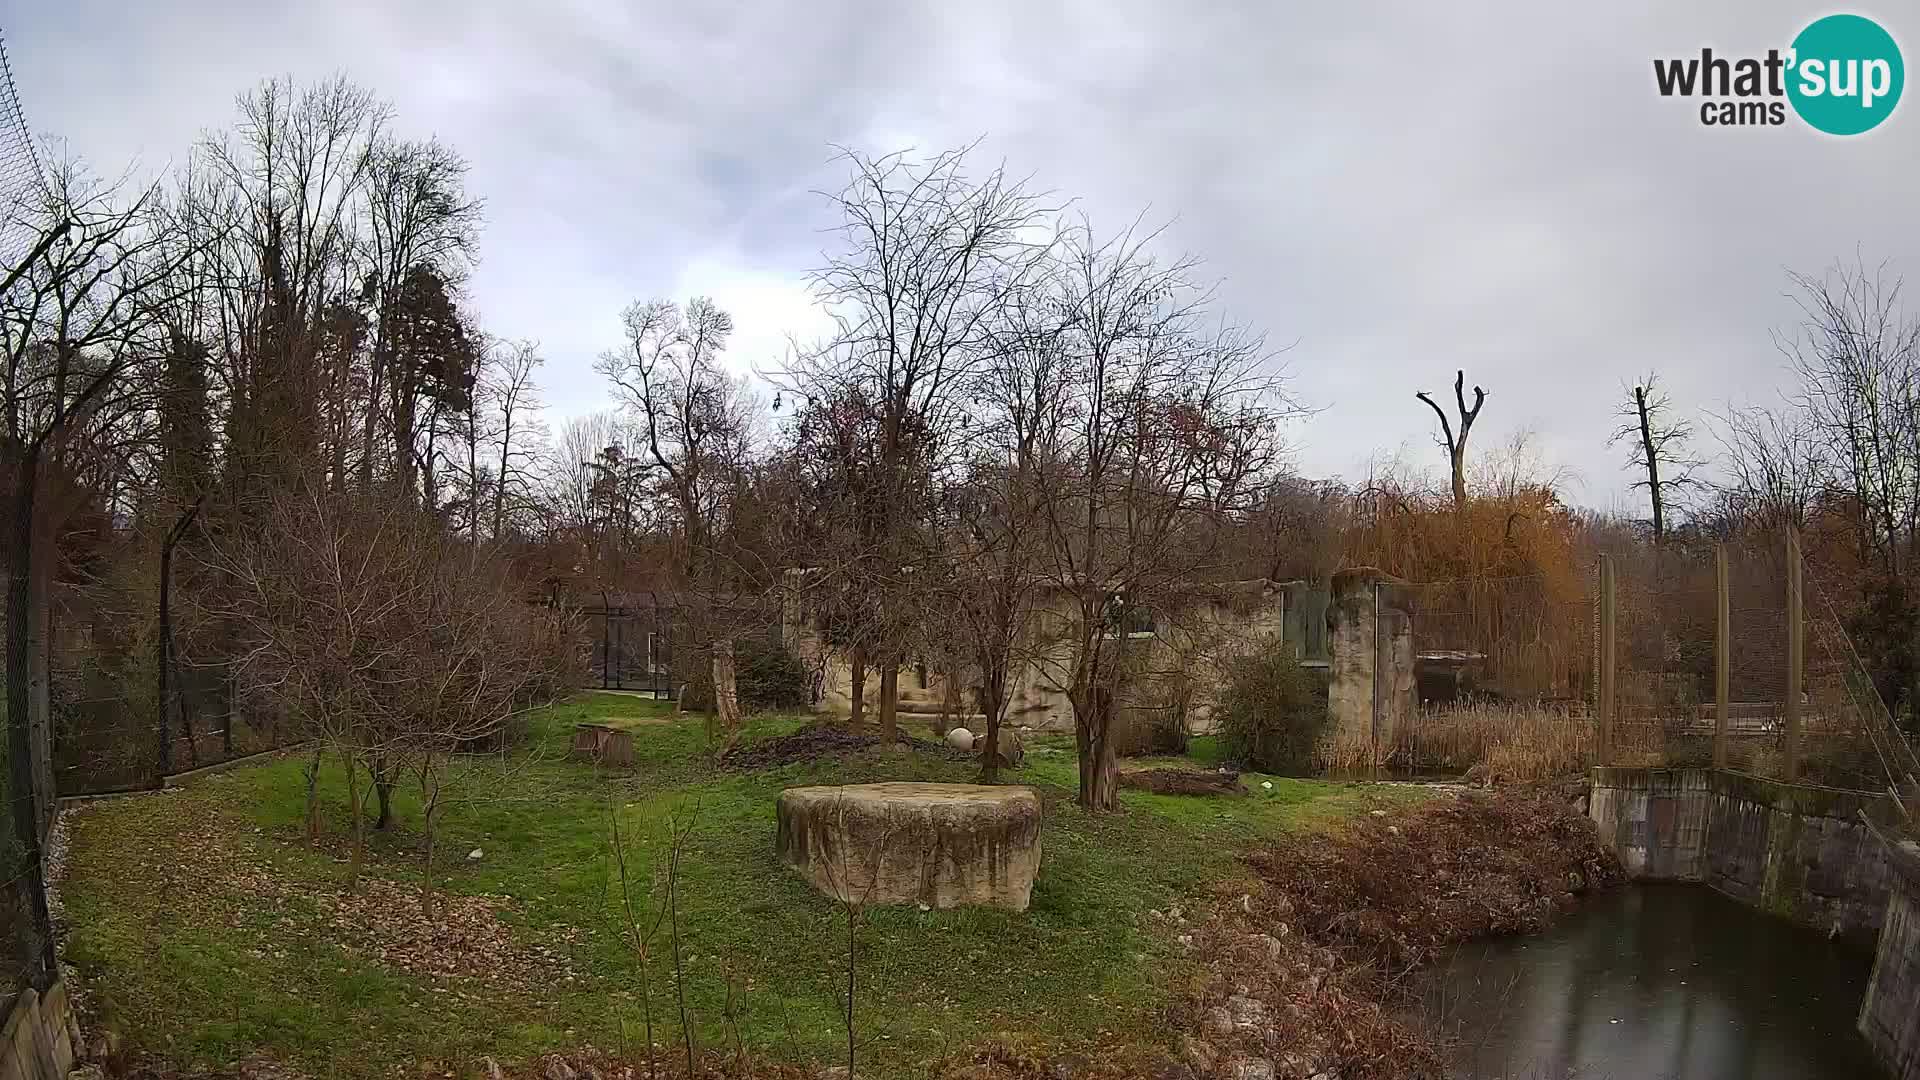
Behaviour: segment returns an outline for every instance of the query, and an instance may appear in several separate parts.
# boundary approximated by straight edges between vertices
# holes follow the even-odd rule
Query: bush
[[[803,663],[780,642],[761,637],[748,637],[735,640],[735,685],[742,713],[800,709],[807,704],[808,673]],[[709,712],[713,710],[713,688],[711,666],[705,649],[689,649],[684,652],[689,661],[679,675],[683,685],[682,707],[690,711]]]
[[[736,676],[738,693],[743,712],[769,711],[799,709],[807,704],[808,672],[801,660],[780,642],[748,637],[736,645]]]
[[[1278,639],[1263,639],[1252,651],[1228,664],[1225,683],[1216,712],[1220,734],[1230,757],[1263,772],[1297,775],[1311,772],[1327,722],[1326,688],[1319,674],[1302,666]]]

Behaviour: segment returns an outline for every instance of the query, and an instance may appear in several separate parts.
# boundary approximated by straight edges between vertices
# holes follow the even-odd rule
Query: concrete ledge
[[[1810,785],[1792,785],[1751,775],[1707,769],[1631,768],[1605,767],[1592,770],[1591,818],[1633,880],[1701,882],[1737,900],[1831,933],[1871,938],[1884,922],[1893,874],[1884,849],[1861,819],[1890,823],[1899,813],[1888,797]]]
[[[1910,842],[1888,850],[1888,858],[1895,870],[1887,915],[1883,924],[1873,973],[1855,1025],[1894,1080],[1920,1080],[1920,846]]]

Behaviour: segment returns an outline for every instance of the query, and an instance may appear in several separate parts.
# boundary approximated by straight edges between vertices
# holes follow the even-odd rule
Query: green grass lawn
[[[417,790],[397,792],[398,825],[369,839],[368,883],[345,901],[347,796],[344,772],[331,761],[321,773],[325,838],[317,851],[303,846],[303,761],[294,756],[201,778],[179,791],[93,803],[75,815],[64,895],[71,930],[66,947],[101,1018],[137,1047],[190,1065],[218,1065],[261,1053],[325,1076],[373,1077],[434,1062],[463,1072],[483,1053],[508,1061],[589,1044],[612,1052],[642,1044],[643,997],[652,997],[660,1042],[678,1044],[673,981],[658,960],[645,981],[623,925],[611,826],[626,838],[635,905],[649,904],[646,885],[660,878],[673,819],[693,822],[677,898],[688,1008],[703,1046],[733,1040],[768,1058],[834,1061],[845,1055],[838,996],[847,979],[844,913],[773,858],[774,799],[785,786],[894,780],[969,781],[975,766],[942,755],[877,752],[756,772],[722,772],[708,759],[700,717],[670,717],[664,705],[629,696],[590,694],[536,713],[528,746],[506,757],[465,760],[439,815],[436,878],[447,893],[497,905],[491,924],[507,946],[451,928],[433,942],[485,976],[417,974],[400,960],[427,925],[418,905],[424,846]],[[1042,865],[1029,911],[873,909],[859,932],[858,1028],[865,1077],[918,1075],[917,1064],[992,1036],[1060,1050],[1111,1038],[1162,1039],[1155,1013],[1186,973],[1168,934],[1145,916],[1239,873],[1236,854],[1267,834],[1328,825],[1402,791],[1246,774],[1249,796],[1230,800],[1124,792],[1122,813],[1088,816],[1070,802],[1076,779],[1071,740],[1041,738],[1007,782],[1035,785],[1045,801]],[[610,771],[565,757],[574,723],[613,723],[634,732],[636,767]],[[807,718],[769,715],[747,721],[747,740],[797,729]],[[1198,739],[1194,758],[1217,757],[1217,749]]]

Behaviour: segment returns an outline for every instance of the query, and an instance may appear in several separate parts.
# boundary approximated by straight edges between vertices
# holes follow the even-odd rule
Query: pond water
[[[1872,966],[1871,952],[1749,909],[1702,886],[1627,887],[1592,897],[1544,934],[1471,943],[1428,974],[1421,990],[1426,1021],[1439,1023],[1457,1038],[1452,1075],[1470,1080],[1681,1080],[1798,1080],[1802,1078],[1884,1080],[1853,1024]]]

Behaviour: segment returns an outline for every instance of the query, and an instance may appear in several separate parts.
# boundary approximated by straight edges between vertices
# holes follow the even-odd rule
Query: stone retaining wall
[[[1898,812],[1888,798],[1807,785],[1791,785],[1736,773],[1706,769],[1595,768],[1589,814],[1634,880],[1699,882],[1750,905],[1831,933],[1866,938],[1880,932],[1894,875],[1885,847],[1860,820],[1863,813],[1877,823],[1890,823]]]
[[[1909,842],[1888,858],[1894,871],[1889,904],[1881,932],[1873,974],[1857,1020],[1857,1027],[1895,1080],[1920,1080],[1920,845]]]

